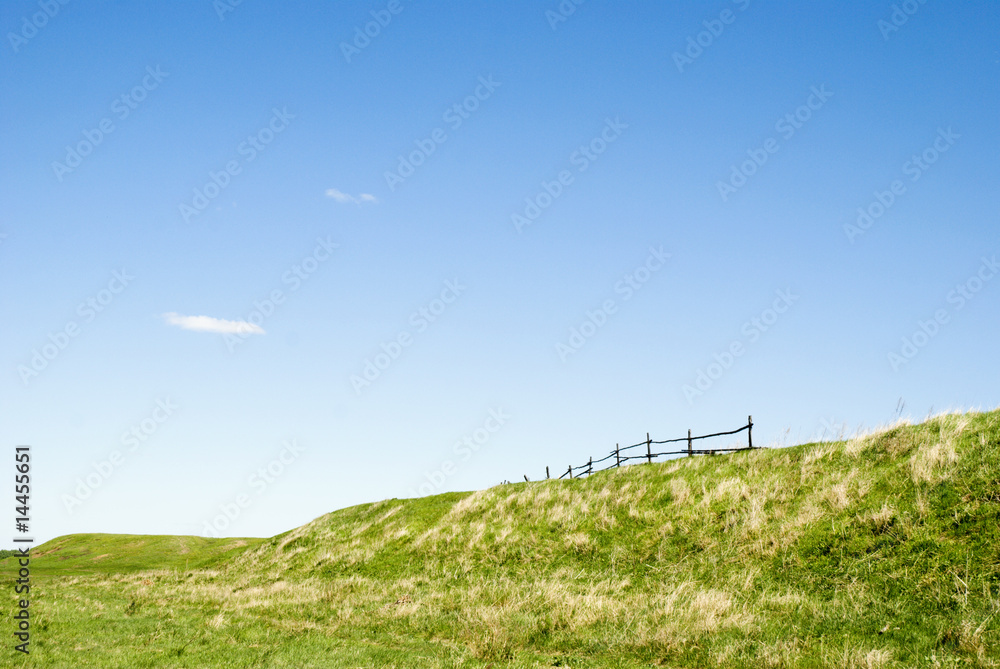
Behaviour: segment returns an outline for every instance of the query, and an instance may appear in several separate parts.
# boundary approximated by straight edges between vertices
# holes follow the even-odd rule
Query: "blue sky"
[[[32,535],[41,540],[77,531],[271,536],[337,508],[390,497],[480,488],[577,464],[620,443],[737,428],[753,413],[756,444],[786,445],[890,421],[902,398],[904,415],[1000,405],[997,272],[1000,133],[1000,8],[993,2],[925,3],[601,2],[479,3],[190,1],[166,4],[7,1],[2,8],[0,282],[0,443],[33,447]]]

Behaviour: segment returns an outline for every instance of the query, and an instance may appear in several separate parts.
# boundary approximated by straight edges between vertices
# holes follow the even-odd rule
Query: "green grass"
[[[122,574],[154,569],[196,569],[215,565],[251,546],[258,546],[268,540],[257,538],[212,539],[188,536],[78,534],[60,537],[32,549],[31,554],[32,570],[47,576],[97,574]]]
[[[33,655],[11,660],[17,667],[545,667],[1000,667],[1000,412],[940,416],[917,426],[901,425],[855,440],[632,466],[575,480],[533,482],[411,500],[390,500],[337,511],[272,539],[212,540],[187,537],[71,535],[33,549]],[[12,611],[14,559],[0,561],[8,610]]]

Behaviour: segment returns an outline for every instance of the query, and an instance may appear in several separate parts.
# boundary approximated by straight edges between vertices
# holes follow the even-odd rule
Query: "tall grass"
[[[59,539],[41,548],[34,567],[41,578],[35,597],[38,646],[30,661],[15,657],[16,666],[181,667],[633,667],[666,666],[830,667],[999,666],[1000,649],[1000,412],[940,415],[919,425],[898,424],[854,439],[621,468],[582,479],[534,482],[412,500],[388,500],[334,512],[270,540],[164,540],[184,543],[188,564],[175,552],[155,561],[146,548],[133,554],[119,539],[91,535]]]

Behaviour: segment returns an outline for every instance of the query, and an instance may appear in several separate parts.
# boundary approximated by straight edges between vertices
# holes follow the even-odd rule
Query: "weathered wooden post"
[[[588,475],[592,473],[592,455],[588,460],[588,468],[587,473]]]
[[[572,468],[571,464],[568,468],[568,474],[570,479],[574,478],[573,477]]]
[[[549,467],[547,465],[546,467],[546,478],[547,480],[550,479]]]
[[[753,448],[752,441],[752,425],[753,427],[752,419],[752,415],[748,415],[748,446],[751,450]]]
[[[647,460],[648,464],[651,464],[651,442],[649,433],[647,431]]]
[[[693,455],[692,444],[691,429],[689,429],[688,432],[688,438],[687,442],[688,450],[688,457],[691,457]]]
[[[616,467],[620,467],[620,462],[619,445],[620,444],[616,443],[616,448],[615,452],[616,460]]]

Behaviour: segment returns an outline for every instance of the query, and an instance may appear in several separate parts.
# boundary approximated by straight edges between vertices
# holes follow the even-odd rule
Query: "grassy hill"
[[[411,500],[391,500],[340,510],[270,540],[80,535],[62,537],[35,549],[34,651],[30,661],[14,657],[13,666],[62,667],[713,667],[1000,667],[1000,412],[940,416],[918,426],[901,425],[861,439],[632,466],[575,480],[533,482]],[[5,593],[12,593],[10,558],[0,562]]]
[[[213,565],[225,560],[249,546],[256,546],[268,540],[257,538],[213,539],[188,536],[79,534],[60,537],[31,550],[32,571],[46,576],[126,573],[154,569],[196,569]]]

